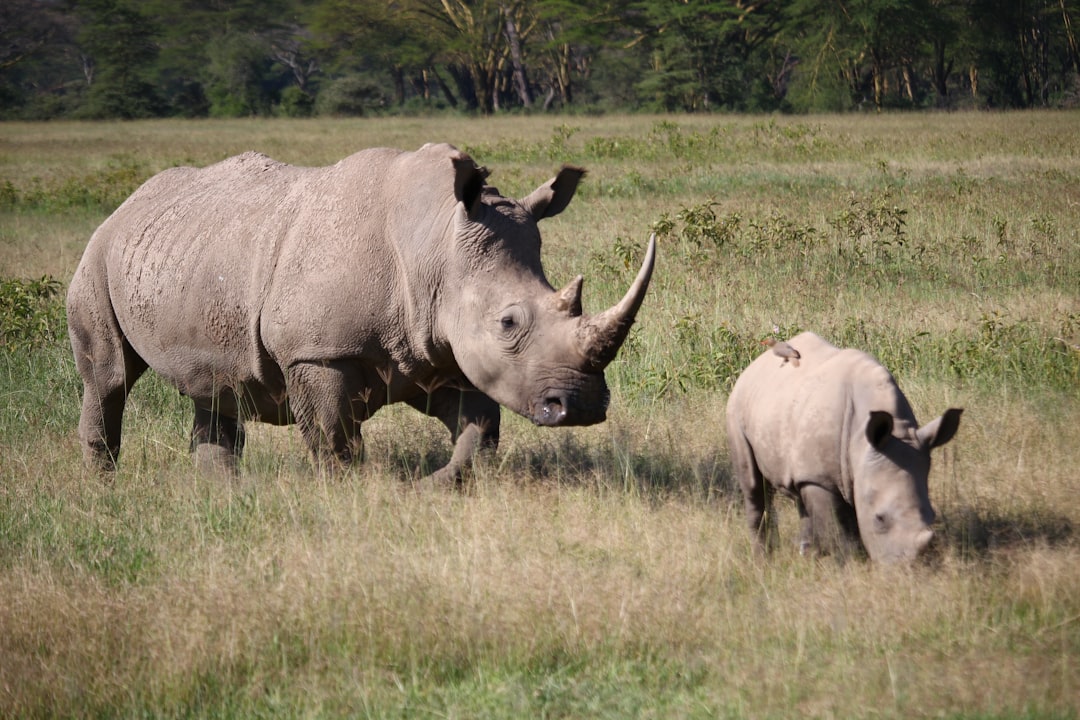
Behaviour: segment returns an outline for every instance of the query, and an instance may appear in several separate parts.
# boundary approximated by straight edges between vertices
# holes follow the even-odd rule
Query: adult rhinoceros
[[[794,496],[801,519],[800,549],[839,550],[843,555],[858,545],[859,538],[873,560],[883,562],[914,559],[931,541],[934,516],[927,491],[931,449],[947,443],[957,431],[962,410],[952,408],[920,429],[909,404],[890,373],[870,355],[855,349],[838,349],[815,334],[804,331],[787,343],[799,353],[799,365],[789,364],[768,350],[746,368],[734,385],[727,406],[728,435],[735,475],[743,491],[749,526],[761,542],[770,524],[766,515],[774,487]]]
[[[255,419],[274,424],[297,423],[317,461],[351,461],[361,445],[361,424],[382,405],[402,401],[443,421],[456,442],[450,462],[435,474],[438,479],[458,478],[477,449],[498,444],[500,403],[543,426],[586,425],[604,421],[609,397],[603,373],[624,340],[646,293],[654,263],[655,242],[652,238],[638,276],[621,302],[593,317],[582,313],[580,276],[556,292],[546,280],[541,266],[539,220],[559,214],[571,201],[584,170],[569,166],[521,200],[507,199],[485,183],[487,172],[464,153],[446,144],[428,144],[414,152],[369,148],[328,167],[295,167],[251,151],[202,169],[176,167],[150,178],[93,235],[71,283],[67,300],[70,339],[84,387],[79,434],[87,463],[106,470],[114,468],[120,450],[122,417],[128,391],[149,366],[195,402],[192,448],[198,464],[233,467],[244,445],[243,420]]]

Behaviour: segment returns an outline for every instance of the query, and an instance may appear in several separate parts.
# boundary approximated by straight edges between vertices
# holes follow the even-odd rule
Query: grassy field
[[[1080,113],[988,113],[817,117],[654,117],[192,121],[0,126],[0,717],[603,717],[1076,718],[1080,698]],[[83,471],[75,435],[81,389],[67,343],[61,299],[88,237],[113,208],[150,174],[177,164],[203,165],[251,148],[299,165],[326,164],[369,145],[409,148],[440,139],[471,151],[505,195],[524,195],[568,162],[590,170],[568,211],[543,223],[546,270],[555,287],[583,272],[586,310],[610,305],[631,281],[650,231],[660,242],[656,276],[629,342],[607,373],[614,397],[608,423],[588,428],[549,430],[504,413],[502,445],[460,493],[414,486],[414,472],[446,462],[450,448],[441,425],[406,408],[388,407],[365,426],[367,461],[339,478],[313,473],[296,429],[252,426],[240,476],[232,482],[196,475],[186,451],[192,409],[150,373],[129,400],[122,467],[109,481]],[[797,556],[793,505],[778,504],[782,548],[766,561],[754,556],[730,474],[723,417],[728,388],[775,324],[871,351],[892,370],[924,423],[951,405],[966,408],[958,437],[935,454],[930,493],[939,515],[938,544],[931,563],[901,570]]]

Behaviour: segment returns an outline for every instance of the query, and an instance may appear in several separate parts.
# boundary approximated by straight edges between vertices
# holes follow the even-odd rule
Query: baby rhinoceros
[[[935,517],[927,492],[931,449],[951,441],[958,428],[962,409],[952,409],[920,428],[909,404],[889,371],[870,355],[856,349],[838,349],[814,333],[804,332],[788,341],[800,352],[801,365],[780,364],[768,350],[747,367],[733,387],[727,406],[727,423],[734,473],[743,491],[748,523],[763,549],[766,545],[772,489],[778,489],[795,497],[801,523],[799,549],[835,552],[842,557],[857,549],[859,539],[874,562],[911,561],[927,547],[933,536],[931,526]]]

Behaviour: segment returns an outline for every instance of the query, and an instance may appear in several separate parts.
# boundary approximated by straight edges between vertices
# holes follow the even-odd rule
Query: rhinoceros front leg
[[[408,400],[409,404],[422,412],[437,418],[450,430],[454,444],[453,452],[450,460],[446,466],[430,474],[424,479],[438,484],[449,484],[461,482],[476,453],[483,450],[496,450],[499,441],[500,409],[498,403],[479,391],[464,391],[449,387],[442,387],[418,398]]]
[[[217,408],[196,404],[194,422],[191,439],[191,449],[197,469],[207,472],[235,472],[245,444],[245,435],[243,425],[235,418],[221,414]]]
[[[798,502],[801,525],[799,544],[800,555],[816,550],[836,555],[841,562],[845,560],[858,550],[858,542],[852,528],[854,523],[853,510],[839,494],[817,484],[805,483],[798,486]],[[856,524],[854,532],[858,533]]]
[[[354,361],[342,360],[298,363],[288,368],[287,379],[290,408],[317,466],[332,469],[336,466],[351,464],[354,459],[362,456],[361,421],[367,417],[367,410],[363,403],[364,391],[361,372]]]

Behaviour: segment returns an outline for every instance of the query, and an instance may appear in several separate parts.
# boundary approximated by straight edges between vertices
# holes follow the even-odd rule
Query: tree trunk
[[[452,64],[448,66],[448,70],[457,85],[460,95],[468,109],[474,110],[479,107],[479,101],[476,90],[476,84],[474,79],[470,72],[465,68],[457,64]]]
[[[1026,107],[1033,107],[1035,103],[1035,91],[1032,74],[1033,74],[1032,64],[1029,55],[1029,50],[1026,32],[1027,28],[1021,28],[1019,34],[1019,50],[1021,65],[1021,73]]]
[[[524,107],[528,108],[532,106],[533,100],[527,79],[520,39],[511,8],[503,6],[502,10],[505,16],[505,32],[508,42],[511,64],[513,84]]]
[[[476,101],[476,108],[486,115],[492,114],[495,108],[494,91],[494,83],[485,70],[479,63],[473,62],[468,65],[468,72],[472,77],[472,84],[474,89]]]
[[[934,87],[938,97],[939,102],[946,101],[948,94],[948,76],[950,75],[952,67],[952,62],[946,62],[946,46],[944,41],[940,40],[935,40],[933,44],[933,62],[932,71]]]
[[[877,112],[882,112],[882,76],[878,65],[875,61],[871,67],[873,90],[873,99],[875,108]]]
[[[80,55],[83,74],[86,81],[87,86],[91,86],[93,84],[95,69],[94,59],[84,54]]]
[[[567,43],[562,43],[559,48],[558,55],[557,80],[560,94],[565,105],[571,104],[573,92],[572,84],[571,63],[571,46]]]
[[[433,66],[430,70],[437,83],[439,88],[446,98],[451,107],[457,107],[458,101],[451,88],[448,86],[435,67]]]
[[[399,106],[404,105],[406,93],[406,86],[405,75],[402,67],[398,65],[394,65],[391,69],[391,73],[393,82],[395,99],[395,105]]]
[[[1080,74],[1080,48],[1078,45],[1077,40],[1072,29],[1071,20],[1066,8],[1065,0],[1059,0],[1069,51],[1070,58],[1074,73]]]
[[[913,72],[910,64],[905,62],[902,67],[901,70],[903,82],[904,92],[909,102],[914,103],[915,99],[914,94]]]

